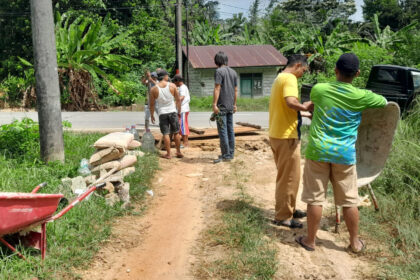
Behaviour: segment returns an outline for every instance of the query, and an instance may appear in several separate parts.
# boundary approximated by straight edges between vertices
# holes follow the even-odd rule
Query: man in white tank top
[[[175,84],[169,82],[169,74],[164,70],[157,71],[158,83],[151,89],[150,96],[150,106],[151,120],[153,124],[155,123],[154,110],[155,102],[159,108],[159,124],[161,132],[163,136],[164,143],[167,154],[163,157],[167,159],[171,159],[170,142],[170,135],[174,135],[174,138],[177,150],[176,155],[178,158],[182,158],[183,156],[180,150],[180,138],[179,131],[180,129],[179,124],[178,113],[181,112],[181,102],[177,88]]]

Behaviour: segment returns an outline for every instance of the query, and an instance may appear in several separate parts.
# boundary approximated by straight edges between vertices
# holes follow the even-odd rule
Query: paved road
[[[144,126],[144,112],[62,112],[62,119],[71,122],[73,129],[122,129],[132,124],[136,124],[140,128]],[[268,112],[239,112],[234,115],[234,121],[248,122],[253,124],[260,125],[264,128],[268,127]],[[191,112],[189,118],[190,126],[198,128],[202,128],[215,127],[215,123],[209,121],[210,113],[208,112]],[[16,119],[20,119],[27,117],[37,121],[38,117],[37,112],[0,112],[0,124],[7,124]]]

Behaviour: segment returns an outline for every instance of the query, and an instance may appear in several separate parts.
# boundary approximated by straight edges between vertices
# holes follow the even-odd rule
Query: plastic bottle
[[[80,163],[80,166],[78,170],[78,173],[83,176],[86,176],[91,174],[91,171],[89,169],[89,161],[85,158],[83,158]]]
[[[153,135],[150,131],[150,129],[146,129],[146,131],[143,135],[142,140],[142,149],[144,152],[151,153],[155,151],[155,139]]]
[[[132,125],[131,128],[130,133],[134,135],[134,140],[139,141],[140,139],[140,137],[135,125]]]
[[[130,133],[130,128],[128,125],[125,130],[125,133]]]

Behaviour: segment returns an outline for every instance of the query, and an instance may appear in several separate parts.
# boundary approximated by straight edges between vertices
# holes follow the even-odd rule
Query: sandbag
[[[120,159],[124,154],[124,153],[123,149],[120,149],[113,147],[103,149],[99,150],[92,155],[89,161],[90,166],[95,166],[111,161],[118,159]]]
[[[124,169],[125,168],[130,167],[136,164],[137,160],[137,157],[133,155],[126,155],[121,159],[120,160],[120,165],[121,163],[120,169]]]
[[[145,155],[144,152],[143,152],[139,150],[129,150],[124,153],[127,155],[133,155],[137,157],[143,157]]]
[[[115,132],[104,136],[99,139],[94,143],[94,147],[99,149],[104,148],[114,147],[116,148],[127,149],[130,143],[134,138],[133,134],[129,133],[119,132]]]
[[[133,167],[129,167],[119,171],[104,179],[103,182],[119,182],[123,183],[123,181],[124,177],[129,175],[135,172],[135,168]]]
[[[101,170],[105,170],[108,171],[115,168],[116,170],[120,170],[121,169],[121,165],[120,161],[110,161],[112,162],[107,162],[97,166],[92,169],[91,172],[95,174],[99,174]]]
[[[138,141],[134,140],[130,142],[128,146],[129,151],[130,150],[133,150],[140,147],[141,145],[142,144]]]

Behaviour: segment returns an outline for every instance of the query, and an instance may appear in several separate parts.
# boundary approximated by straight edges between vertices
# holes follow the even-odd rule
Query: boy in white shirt
[[[172,80],[173,82],[178,88],[181,101],[181,111],[179,116],[180,128],[180,133],[182,137],[183,142],[183,146],[180,147],[188,147],[188,138],[189,132],[188,117],[190,109],[189,105],[190,101],[190,96],[188,88],[184,83],[184,80],[181,75],[175,75]]]

